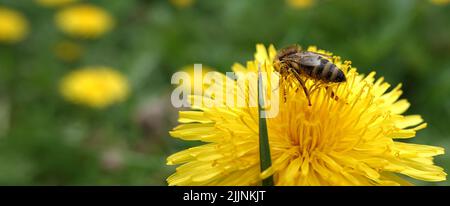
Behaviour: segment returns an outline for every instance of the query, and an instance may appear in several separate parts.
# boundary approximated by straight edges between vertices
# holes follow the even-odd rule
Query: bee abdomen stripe
[[[325,78],[330,71],[330,69],[332,65],[333,64],[329,62],[327,63],[326,64],[323,70],[322,69],[321,77],[324,77]]]
[[[319,74],[323,69],[323,65],[316,65],[313,70],[312,73],[313,76],[317,78],[319,75]]]
[[[332,70],[332,74],[330,78],[330,81],[334,81],[336,78],[339,72],[339,71],[334,65],[331,70]]]

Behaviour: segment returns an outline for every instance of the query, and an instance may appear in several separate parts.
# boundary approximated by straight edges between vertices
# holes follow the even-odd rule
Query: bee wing
[[[305,54],[301,55],[300,60],[301,64],[305,66],[315,66],[320,64],[320,59],[322,58],[318,55],[311,53],[303,53]]]
[[[326,58],[332,58],[332,56],[327,54],[325,54],[314,52],[309,51],[309,53],[315,54]]]

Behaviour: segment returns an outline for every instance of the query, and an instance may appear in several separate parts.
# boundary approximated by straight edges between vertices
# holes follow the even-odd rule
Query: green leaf
[[[262,108],[264,104],[264,94],[262,76],[260,70],[260,65],[258,65],[258,102],[259,130],[259,142],[260,162],[260,166],[261,172],[265,171],[271,167],[271,158],[267,126],[266,118],[262,115],[264,109]],[[273,186],[274,184],[272,175],[262,181],[262,186]]]

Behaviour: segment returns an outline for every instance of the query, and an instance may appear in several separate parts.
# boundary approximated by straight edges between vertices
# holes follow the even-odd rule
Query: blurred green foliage
[[[376,69],[378,76],[383,76],[393,85],[403,82],[404,96],[413,104],[407,114],[421,114],[429,124],[428,128],[419,132],[416,138],[407,141],[446,147],[447,154],[437,157],[436,163],[450,171],[450,131],[449,127],[450,103],[450,6],[435,6],[424,0],[382,0],[378,1],[318,0],[313,7],[299,10],[291,8],[282,1],[256,0],[227,0],[220,1],[198,0],[189,8],[176,8],[167,1],[141,0],[114,1],[108,0],[93,0],[89,2],[102,7],[111,12],[116,21],[115,30],[96,40],[73,40],[84,47],[84,54],[80,60],[72,63],[66,63],[57,59],[53,51],[55,44],[61,41],[70,39],[56,28],[53,17],[58,9],[41,7],[28,0],[0,0],[0,4],[22,12],[30,22],[30,32],[26,41],[13,45],[0,45],[0,185],[89,185],[93,184],[132,185],[166,185],[165,179],[175,168],[164,165],[167,155],[187,147],[187,143],[169,138],[167,131],[175,125],[176,113],[169,105],[168,95],[173,87],[170,83],[171,74],[181,67],[193,63],[202,63],[226,72],[234,62],[244,62],[252,58],[256,43],[273,44],[278,48],[295,43],[305,46],[315,45],[351,60],[362,74]],[[131,97],[125,102],[102,110],[95,110],[72,104],[63,100],[58,91],[58,84],[63,75],[74,69],[87,65],[104,65],[114,67],[128,76],[132,89]],[[428,185],[450,185],[448,181],[437,183],[416,182]]]

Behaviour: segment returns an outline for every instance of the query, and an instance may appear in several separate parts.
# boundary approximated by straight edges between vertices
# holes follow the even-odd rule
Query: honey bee
[[[293,45],[280,50],[277,54],[274,60],[274,69],[282,76],[282,80],[286,80],[292,76],[299,82],[308,100],[309,106],[312,106],[311,102],[309,92],[305,85],[305,81],[301,78],[304,77],[309,78],[320,83],[338,83],[345,82],[346,80],[345,74],[334,64],[328,60],[329,56],[322,54],[302,50],[300,46],[296,45]],[[337,98],[332,91],[332,97]]]

